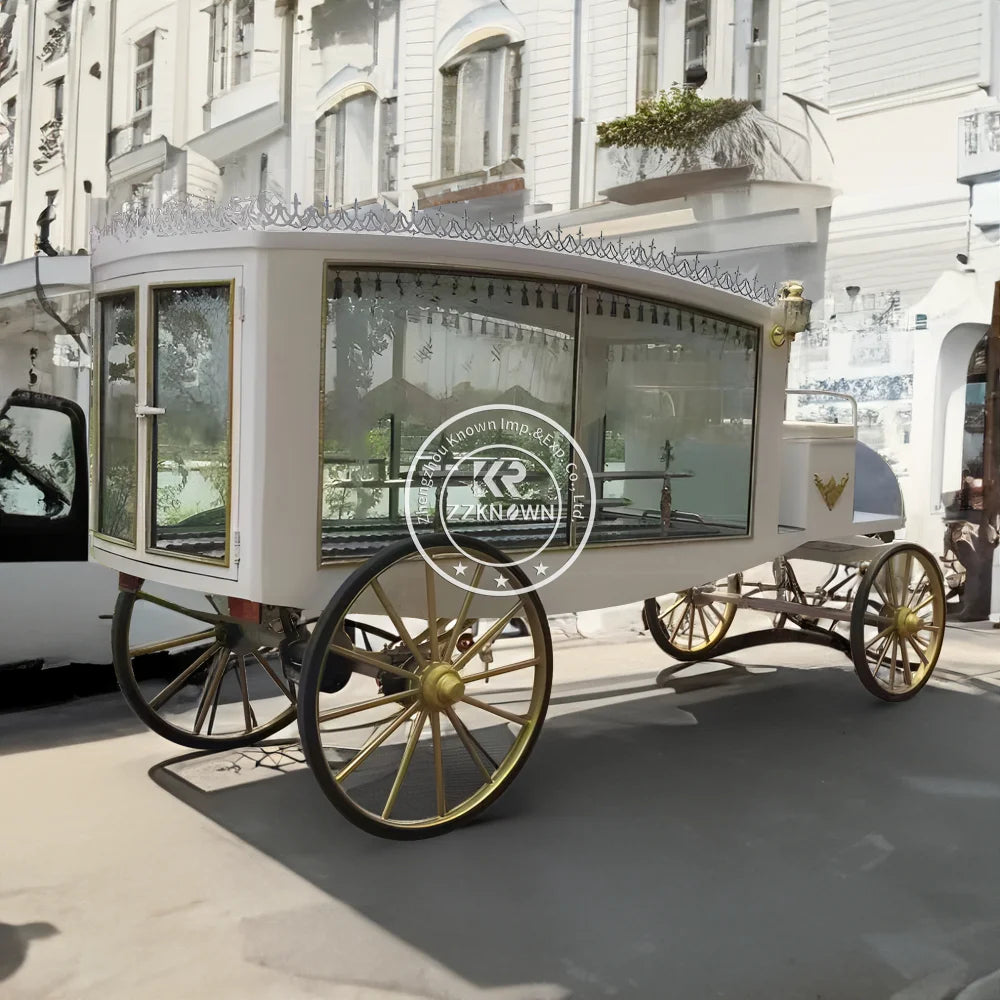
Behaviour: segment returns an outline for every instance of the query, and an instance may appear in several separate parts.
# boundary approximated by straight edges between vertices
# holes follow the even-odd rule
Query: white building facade
[[[961,352],[985,331],[984,289],[998,269],[1000,119],[995,118],[1000,0],[772,0],[362,0],[6,0],[0,19],[0,246],[8,262],[32,255],[38,214],[53,205],[52,245],[66,255],[85,247],[90,226],[127,202],[156,206],[176,197],[224,199],[265,194],[331,207],[375,202],[528,223],[662,246],[768,282],[800,277],[816,302],[813,329],[794,348],[790,378],[799,385],[853,391],[860,399],[863,438],[891,458],[901,476],[915,536],[938,549],[942,493],[959,485],[961,460],[937,432],[948,421],[954,438],[957,387],[935,381],[950,330],[965,323]],[[723,147],[693,163],[651,150],[601,150],[596,127],[633,110],[638,100],[675,85],[698,86],[704,96],[731,96],[751,101],[757,156],[740,160]],[[914,408],[913,399],[934,397],[935,406]],[[963,167],[957,167],[956,138],[961,132]],[[930,295],[942,275],[948,292]]]

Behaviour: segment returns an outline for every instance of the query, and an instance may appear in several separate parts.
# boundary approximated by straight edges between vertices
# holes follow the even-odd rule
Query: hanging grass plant
[[[606,147],[639,147],[681,150],[693,150],[702,146],[715,131],[741,117],[751,105],[746,101],[729,98],[708,99],[699,97],[695,89],[673,88],[654,97],[640,101],[634,113],[596,126],[599,145]]]

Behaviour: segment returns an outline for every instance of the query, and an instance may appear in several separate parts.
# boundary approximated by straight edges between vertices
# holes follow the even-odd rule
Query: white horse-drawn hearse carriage
[[[844,397],[841,423],[804,423],[785,419],[788,345],[808,317],[800,286],[772,289],[654,250],[551,232],[375,208],[320,211],[262,201],[206,207],[178,205],[145,215],[124,213],[97,235],[93,257],[96,359],[91,558],[121,574],[113,631],[115,668],[129,705],[156,732],[189,748],[222,749],[261,741],[297,720],[305,756],[326,796],[354,823],[381,836],[416,837],[444,831],[481,811],[511,782],[539,734],[549,698],[553,658],[547,615],[640,601],[655,641],[683,664],[763,639],[725,634],[739,606],[774,614],[772,640],[793,637],[843,648],[868,690],[886,700],[904,700],[924,686],[939,656],[945,600],[936,560],[917,545],[887,541],[904,523],[899,489],[885,463],[857,441],[853,401]],[[136,643],[136,627],[152,609],[177,619],[162,641]],[[827,562],[833,568],[823,587],[802,590],[791,559]],[[151,679],[136,667],[150,651],[173,651],[171,676]],[[738,571],[773,562],[775,579],[751,587]],[[184,606],[162,596],[164,587],[192,594]]]

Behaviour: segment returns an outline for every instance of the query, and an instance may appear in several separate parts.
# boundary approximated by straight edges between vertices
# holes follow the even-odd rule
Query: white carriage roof
[[[754,277],[723,270],[718,262],[711,264],[656,248],[655,243],[641,244],[565,232],[559,227],[551,230],[542,228],[537,221],[531,226],[495,221],[491,216],[486,223],[428,210],[397,211],[382,205],[351,206],[335,209],[304,206],[296,195],[290,204],[272,195],[249,199],[235,198],[223,203],[176,198],[159,208],[147,211],[128,205],[110,218],[105,226],[92,230],[92,247],[107,237],[122,242],[152,236],[174,237],[183,235],[240,231],[308,231],[386,235],[411,235],[455,241],[518,246],[635,267],[647,272],[664,274],[737,295],[755,303],[772,304],[777,296],[777,285],[763,285]]]

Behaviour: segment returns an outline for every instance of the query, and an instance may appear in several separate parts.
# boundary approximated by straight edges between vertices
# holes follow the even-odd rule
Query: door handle
[[[141,405],[135,405],[135,413],[137,417],[144,417],[164,415],[165,413],[165,409],[160,407]]]

